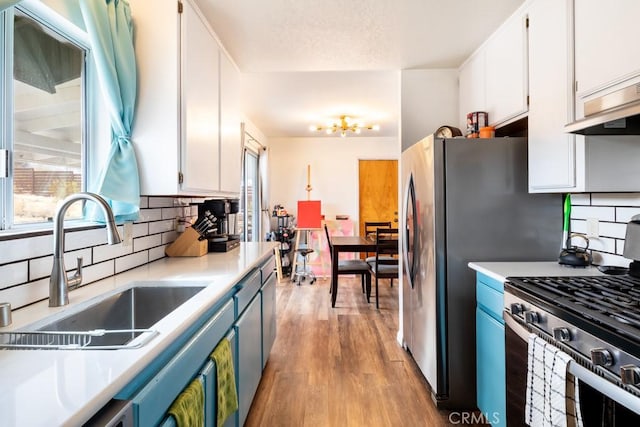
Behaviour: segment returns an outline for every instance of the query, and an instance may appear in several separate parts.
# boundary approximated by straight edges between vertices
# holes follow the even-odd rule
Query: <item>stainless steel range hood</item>
[[[584,105],[584,119],[578,120],[565,126],[565,132],[587,135],[640,135],[640,82],[588,101]]]

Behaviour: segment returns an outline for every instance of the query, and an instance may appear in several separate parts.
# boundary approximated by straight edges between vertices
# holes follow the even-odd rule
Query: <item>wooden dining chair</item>
[[[364,226],[364,236],[367,238],[375,239],[376,232],[378,228],[392,228],[391,221],[365,221]],[[370,262],[372,257],[371,253],[367,252],[365,256],[365,261]]]
[[[379,279],[390,279],[392,287],[393,280],[399,276],[399,265],[397,257],[399,249],[398,242],[398,228],[378,228],[376,232],[376,250],[375,257],[367,263],[371,272],[375,277],[375,288],[376,308],[379,308]]]
[[[370,302],[371,288],[371,271],[369,265],[364,260],[358,259],[353,259],[349,260],[338,260],[338,277],[335,282],[334,289],[329,288],[330,293],[333,292],[332,299],[332,307],[335,307],[335,302],[337,297],[338,279],[340,275],[361,275],[361,281],[362,291],[366,294],[367,302]],[[330,252],[331,259],[333,259],[333,248],[327,226],[325,223],[324,227]]]

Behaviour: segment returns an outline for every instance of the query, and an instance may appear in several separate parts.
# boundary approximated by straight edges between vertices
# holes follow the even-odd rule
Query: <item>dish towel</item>
[[[537,427],[582,427],[582,420],[579,405],[578,380],[567,371],[569,363],[573,361],[570,356],[548,342],[534,334],[530,334],[528,342],[528,365],[525,416],[526,425]]]
[[[168,412],[175,420],[178,427],[204,427],[204,387],[202,377],[199,377],[194,380],[179,394],[170,407]]]
[[[216,347],[210,357],[215,362],[217,382],[217,426],[219,427],[223,425],[228,417],[238,409],[238,399],[235,380],[235,374],[230,342],[224,337]]]

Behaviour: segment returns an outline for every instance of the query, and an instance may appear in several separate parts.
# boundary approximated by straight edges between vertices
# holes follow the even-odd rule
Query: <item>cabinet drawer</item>
[[[477,403],[478,407],[494,426],[506,426],[506,378],[505,355],[505,327],[478,307],[476,311],[476,358],[477,368],[476,372],[477,390]]]
[[[236,318],[242,313],[254,297],[259,291],[261,284],[261,274],[260,270],[256,270],[241,281],[241,288],[234,297],[236,304],[236,313],[235,311]]]
[[[478,281],[476,285],[476,295],[477,305],[501,323],[504,323],[502,316],[504,301],[503,293],[499,292],[483,283]]]
[[[269,259],[260,269],[261,273],[261,283],[263,284],[266,282],[270,275],[274,274],[274,271],[276,267],[275,261],[275,257],[271,256]]]
[[[500,293],[504,293],[504,283],[501,281],[492,278],[484,274],[480,273],[476,273],[476,275],[477,281],[484,284]]]
[[[155,425],[162,420],[163,415],[178,395],[196,375],[205,362],[217,343],[223,338],[233,323],[234,319],[233,303],[229,301],[204,325],[166,365],[133,399],[136,410],[137,425]]]

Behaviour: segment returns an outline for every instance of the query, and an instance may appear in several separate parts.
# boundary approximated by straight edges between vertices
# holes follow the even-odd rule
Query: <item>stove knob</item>
[[[524,312],[524,316],[525,320],[526,323],[531,324],[537,323],[540,321],[540,317],[538,313],[534,311],[529,310]]]
[[[620,372],[621,379],[623,384],[632,385],[636,386],[636,385],[640,384],[640,368],[632,364],[628,364],[621,367]]]
[[[522,304],[518,303],[512,303],[510,306],[510,311],[512,315],[516,315],[521,314],[524,310],[524,308]]]
[[[592,363],[597,366],[601,366],[608,367],[613,365],[613,358],[609,350],[602,348],[595,348],[590,351]]]
[[[557,328],[553,328],[553,335],[555,339],[561,342],[567,342],[571,341],[571,333],[569,329],[565,327],[555,327]]]

